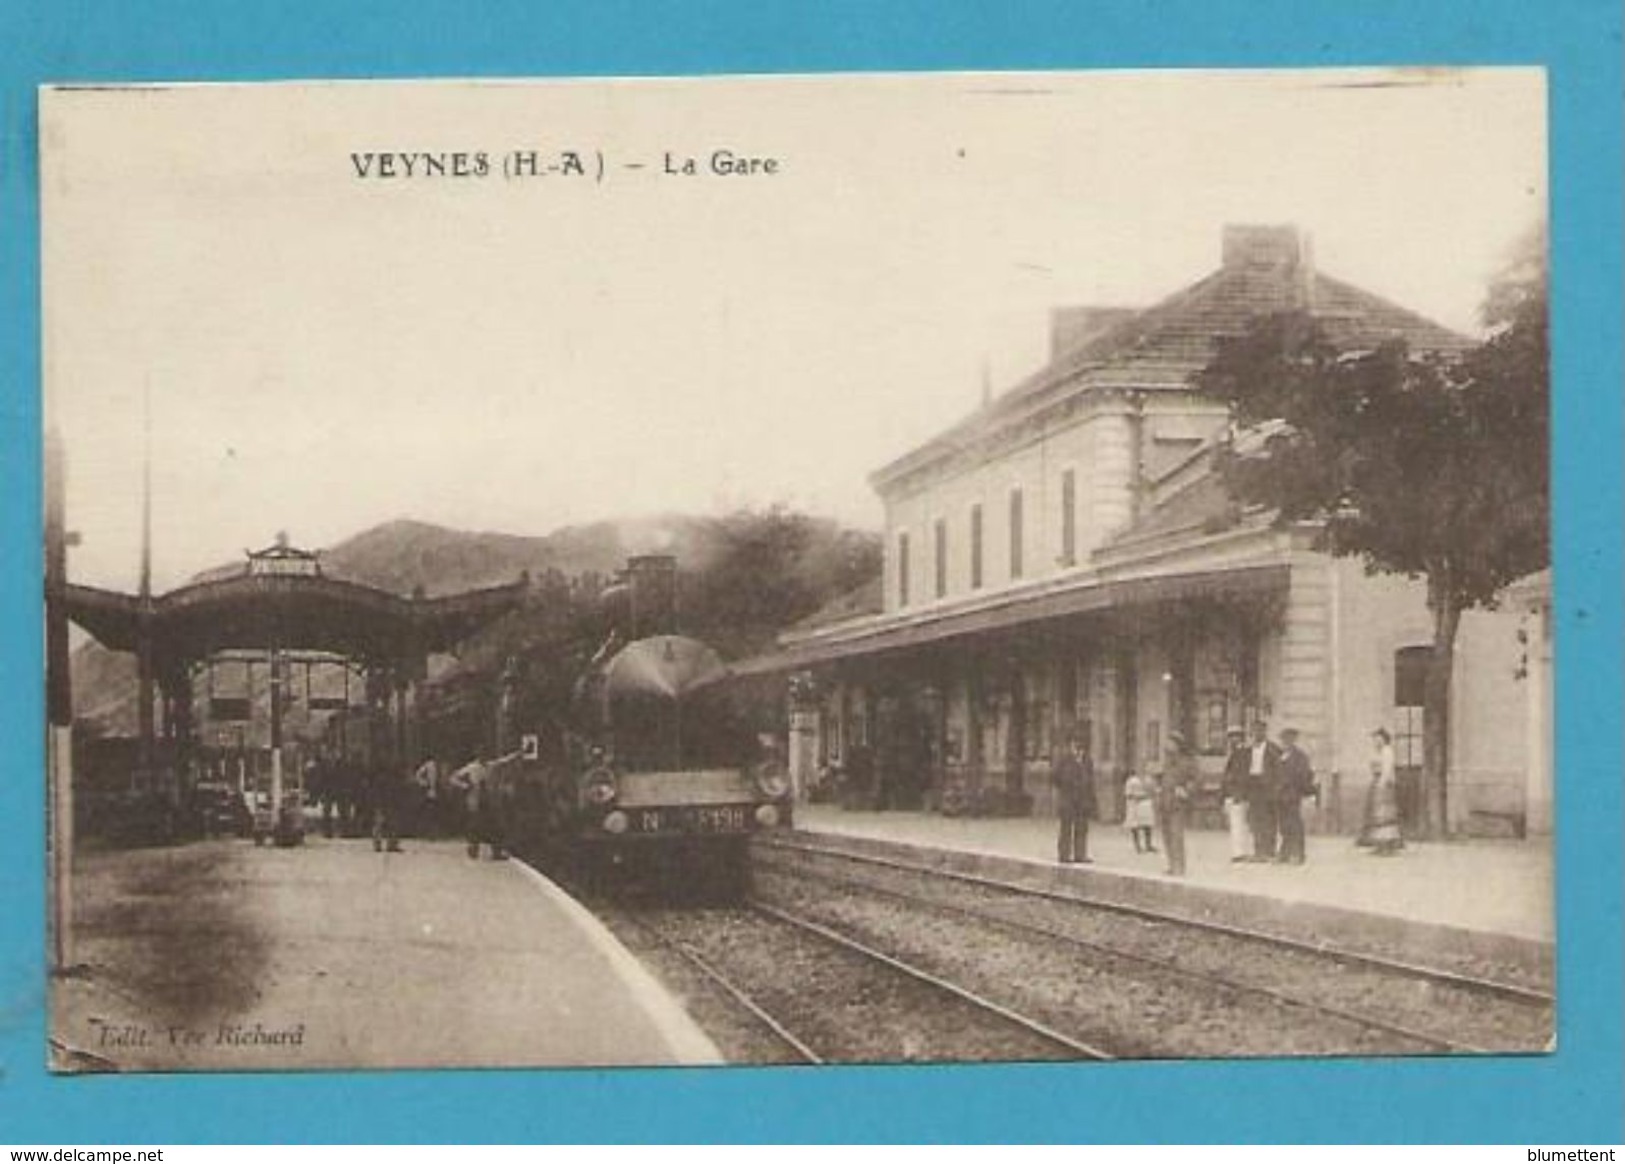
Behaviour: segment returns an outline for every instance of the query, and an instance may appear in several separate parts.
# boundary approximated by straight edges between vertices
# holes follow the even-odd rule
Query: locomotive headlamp
[[[762,795],[770,799],[780,799],[788,793],[790,786],[787,774],[776,766],[765,766],[756,772],[756,783]]]
[[[617,793],[614,775],[608,768],[597,768],[587,772],[583,790],[583,796],[587,803],[597,806],[607,805],[615,799]]]
[[[780,818],[778,809],[772,805],[759,805],[755,811],[755,816],[758,823],[765,828],[772,828],[778,824]]]
[[[629,824],[629,820],[626,814],[618,809],[608,813],[603,819],[602,826],[604,830],[612,834],[617,835],[625,833]]]

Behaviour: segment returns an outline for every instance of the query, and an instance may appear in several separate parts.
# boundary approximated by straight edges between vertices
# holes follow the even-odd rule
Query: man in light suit
[[[1252,860],[1253,843],[1248,821],[1248,806],[1250,753],[1245,743],[1245,733],[1241,727],[1232,725],[1227,731],[1228,754],[1222,784],[1223,805],[1229,838],[1231,863]]]

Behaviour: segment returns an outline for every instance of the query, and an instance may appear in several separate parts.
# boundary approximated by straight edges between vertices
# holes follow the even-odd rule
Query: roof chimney
[[[1226,269],[1242,269],[1279,276],[1294,306],[1311,309],[1314,274],[1310,238],[1291,225],[1229,224],[1223,230],[1222,263]]]
[[[1271,225],[1231,224],[1225,226],[1223,233],[1223,265],[1227,267],[1240,266],[1281,266],[1297,263],[1300,251],[1299,233],[1296,227],[1289,225]]]

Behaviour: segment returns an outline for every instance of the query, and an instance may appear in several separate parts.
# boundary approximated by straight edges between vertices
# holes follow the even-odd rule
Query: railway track
[[[700,974],[704,980],[729,999],[775,1041],[788,1050],[794,1061],[812,1065],[821,1065],[827,1061],[763,1008],[757,1000],[685,942],[667,935],[656,926],[626,913],[622,918],[622,924],[633,928],[645,936],[654,944],[680,959]]]
[[[1199,919],[1189,919],[1127,904],[1094,901],[1073,895],[841,849],[778,841],[759,845],[759,852],[796,855],[795,875],[804,886],[809,877],[843,893],[865,893],[940,915],[951,915],[1030,940],[1039,939],[1175,983],[1216,989],[1235,999],[1252,998],[1348,1027],[1361,1027],[1388,1037],[1388,1053],[1471,1053],[1542,1050],[1551,1034],[1552,997],[1538,990]],[[759,860],[760,867],[771,872],[774,860]],[[1367,1053],[1377,1049],[1362,1044],[1349,1049]],[[831,863],[840,864],[844,873],[831,873]],[[826,867],[812,869],[808,857]]]
[[[787,909],[756,903],[738,909],[634,911],[594,902],[595,912],[623,935],[631,932],[692,970],[739,1015],[799,1063],[842,1062],[1111,1059],[1113,1052],[1064,1032],[868,943]]]

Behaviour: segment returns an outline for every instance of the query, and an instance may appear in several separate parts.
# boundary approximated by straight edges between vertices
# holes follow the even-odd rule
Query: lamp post
[[[1331,747],[1330,784],[1325,801],[1330,829],[1336,833],[1343,828],[1342,767],[1340,762],[1342,743],[1342,690],[1340,670],[1343,632],[1341,573],[1335,559],[1342,526],[1359,520],[1362,513],[1345,488],[1332,509],[1329,535],[1332,540],[1333,560],[1330,565],[1330,617],[1328,630],[1330,662],[1330,741]],[[1345,483],[1347,476],[1346,462],[1342,470]]]
[[[279,834],[282,817],[284,790],[282,743],[283,726],[282,721],[286,661],[281,651],[273,648],[269,654],[270,690],[269,729],[270,737],[271,791],[271,813],[273,836]]]

